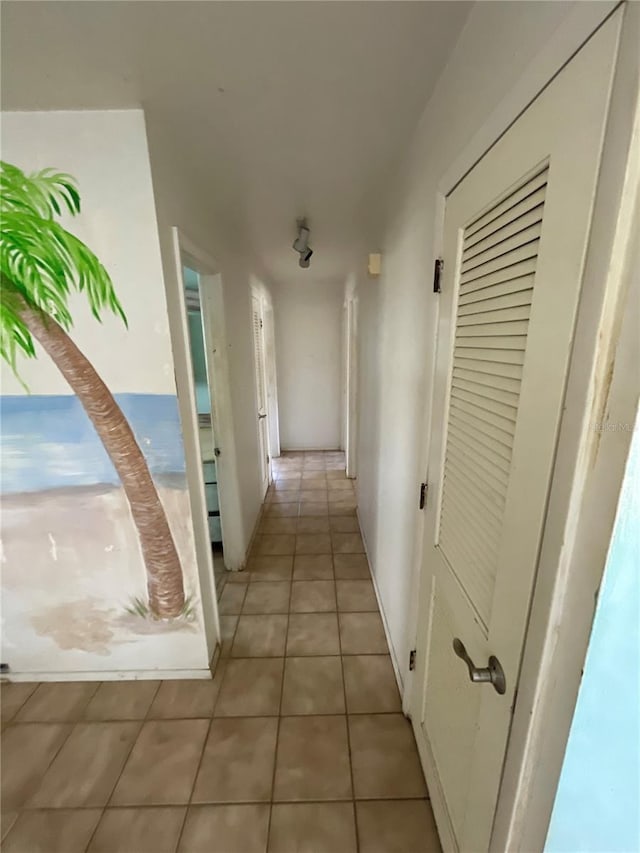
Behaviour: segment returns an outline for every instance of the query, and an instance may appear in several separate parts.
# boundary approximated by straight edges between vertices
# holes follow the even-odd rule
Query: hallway
[[[609,827],[640,852],[635,791],[622,771],[640,760],[629,748],[607,753],[610,785],[592,759],[595,726],[576,736],[589,659],[607,660],[594,646],[639,401],[640,231],[640,2],[601,2],[282,2],[1,0],[0,325],[1,853],[555,853],[550,826],[566,828],[565,850],[599,853],[615,847]],[[622,698],[631,679],[627,665],[597,674],[620,745],[632,741],[616,717],[639,718]],[[570,773],[569,747],[579,739],[591,772]]]
[[[309,853],[429,853],[440,850],[410,724],[404,718],[355,512],[354,487],[345,477],[343,453],[289,453],[274,461],[274,482],[269,491],[246,571],[228,575],[220,605],[224,643],[213,681],[196,681],[16,684],[3,686],[3,828],[5,853],[82,853],[292,853],[300,850]]]

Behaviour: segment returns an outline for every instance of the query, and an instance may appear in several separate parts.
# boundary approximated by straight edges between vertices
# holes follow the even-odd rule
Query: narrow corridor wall
[[[338,449],[341,445],[342,403],[343,311],[343,284],[322,284],[305,281],[303,272],[300,281],[295,287],[280,285],[274,289],[274,311],[278,381],[281,450],[307,450]]]
[[[251,319],[251,285],[256,276],[267,286],[254,261],[245,248],[236,245],[226,223],[218,221],[214,215],[210,199],[179,154],[168,146],[163,127],[147,120],[147,130],[162,259],[165,278],[169,283],[176,274],[172,230],[175,225],[199,250],[214,258],[221,274],[223,297],[223,318],[218,318],[225,332],[233,436],[222,450],[227,465],[238,487],[229,510],[240,523],[242,537],[238,552],[225,548],[225,564],[233,571],[243,566],[262,503],[258,441],[255,406],[255,379]],[[175,293],[178,288],[174,279],[169,290]]]
[[[476,3],[446,67],[423,114],[409,151],[400,165],[390,188],[391,206],[381,239],[383,255],[382,276],[377,284],[364,279],[358,289],[361,309],[360,320],[358,499],[361,524],[400,680],[407,677],[409,652],[415,639],[417,608],[414,583],[422,555],[422,514],[418,508],[419,484],[427,477],[432,383],[437,325],[438,299],[431,287],[434,258],[441,252],[440,233],[445,192],[464,174],[537,94],[614,7],[615,3]]]

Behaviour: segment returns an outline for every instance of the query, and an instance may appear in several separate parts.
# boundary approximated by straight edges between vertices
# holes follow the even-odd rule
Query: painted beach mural
[[[177,398],[171,394],[112,393],[73,337],[72,295],[79,292],[89,303],[98,337],[102,315],[112,313],[126,326],[127,317],[109,275],[92,251],[57,221],[63,210],[74,216],[80,212],[80,196],[72,177],[48,169],[29,176],[13,165],[0,164],[1,215],[0,268],[1,284],[0,355],[20,381],[23,359],[51,359],[69,386],[69,394],[8,394],[1,396],[2,583],[3,659],[15,671],[172,668],[205,665],[202,623]]]

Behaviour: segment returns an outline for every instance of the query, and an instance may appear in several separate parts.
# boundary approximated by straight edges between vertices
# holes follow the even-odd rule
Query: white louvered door
[[[485,626],[489,624],[510,477],[543,216],[548,174],[546,165],[463,230],[458,299],[449,400],[438,534],[439,548],[468,594]]]
[[[479,853],[488,849],[514,701],[559,426],[616,51],[619,15],[607,22],[447,198],[445,217],[444,278],[441,297],[424,562],[421,572],[416,670],[410,702],[412,720],[444,849]],[[472,683],[465,663],[452,650],[457,637],[477,667],[487,667],[489,656],[497,656],[506,677],[506,691],[500,695],[490,683]]]

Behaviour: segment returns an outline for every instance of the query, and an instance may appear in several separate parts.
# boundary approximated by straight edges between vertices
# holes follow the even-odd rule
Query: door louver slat
[[[467,380],[463,378],[454,375],[453,382],[454,387],[477,397],[484,397],[488,399],[512,408],[514,412],[517,411],[518,397],[517,392],[505,391],[494,386]],[[503,413],[508,416],[507,412]]]
[[[460,305],[478,298],[482,299],[527,289],[533,286],[535,267],[535,258],[523,261],[505,269],[479,277],[474,281],[460,287]],[[487,289],[498,285],[503,285],[502,289],[497,289],[492,293],[483,293],[473,299],[469,295],[475,291]]]
[[[487,548],[490,548],[492,554],[498,546],[500,538],[500,527],[497,520],[493,526],[485,523],[484,515],[477,510],[477,505],[470,499],[458,502],[452,501],[445,511],[449,512],[452,507],[457,509],[461,518],[465,519],[468,518],[473,519],[476,530],[481,529],[483,539]]]
[[[470,272],[493,261],[500,260],[514,251],[524,250],[529,243],[538,243],[541,232],[541,223],[539,220],[536,224],[510,237],[503,237],[503,230],[487,240],[489,241],[495,238],[495,242],[488,245],[485,249],[462,263],[462,270],[463,274]]]
[[[479,440],[492,442],[492,446],[496,453],[510,460],[511,451],[512,447],[508,440],[509,436],[505,436],[505,433],[489,424],[479,421],[472,415],[468,415],[464,412],[460,411],[451,410],[450,417],[450,422],[459,424],[467,429],[472,429],[477,436]]]
[[[523,185],[494,206],[487,212],[477,218],[469,225],[465,229],[465,239],[475,235],[479,230],[495,220],[500,216],[508,211],[512,211],[520,202],[528,198],[539,189],[546,190],[548,167],[541,168],[538,174],[533,177]]]
[[[508,239],[511,245],[521,245],[525,240],[522,233],[533,228],[539,235],[542,210],[541,204],[503,227],[498,228],[483,239],[465,249],[465,255],[470,259],[474,259],[483,253],[497,245],[503,246]]]
[[[510,308],[517,309],[529,308],[531,299],[530,290],[533,288],[529,287],[518,291],[508,292],[504,294],[489,294],[478,292],[470,295],[474,298],[467,299],[464,303],[460,299],[459,313],[459,317],[463,317],[472,316],[477,313],[486,313],[490,311],[496,311]]]
[[[479,321],[468,325],[459,322],[457,336],[458,338],[471,337],[492,337],[519,336],[526,335],[528,327],[528,317],[527,319],[515,321],[506,321],[502,323],[486,322]]]
[[[460,388],[454,383],[452,390],[452,398],[469,403],[489,414],[515,421],[517,417],[517,408],[513,406],[507,405],[494,400],[485,395],[480,395]]]
[[[524,217],[533,215],[533,211],[538,211],[544,201],[545,195],[545,187],[541,187],[539,190],[535,191],[501,215],[497,217],[465,239],[463,246],[465,250],[474,246],[479,242],[500,229],[505,225],[512,222],[516,223],[521,221]]]
[[[456,347],[465,348],[483,348],[486,350],[508,350],[521,353],[524,352],[524,346],[526,343],[526,335],[501,336],[497,335],[489,336],[485,338],[481,336],[474,336],[456,335]]]
[[[493,439],[489,436],[477,430],[473,433],[471,427],[467,424],[461,421],[452,420],[450,424],[450,434],[457,436],[460,440],[465,441],[470,448],[489,459],[493,465],[507,473],[509,472],[508,452],[508,448]]]
[[[457,512],[460,518],[464,519],[468,518],[484,542],[486,547],[491,549],[491,554],[499,544],[500,532],[499,525],[497,522],[493,527],[485,522],[483,514],[479,512],[475,504],[470,500],[462,500],[458,502],[452,500],[450,504],[447,508],[447,512],[452,509]]]
[[[544,168],[468,225],[464,232],[459,284],[452,373],[449,390],[449,408],[440,511],[438,546],[486,625],[489,621],[508,488],[531,306],[534,294],[536,262],[541,235],[548,168]]]
[[[494,490],[497,494],[501,494],[508,481],[508,473],[492,465],[490,461],[482,454],[475,455],[465,442],[461,441],[451,433],[450,440],[452,447],[455,447],[460,459],[468,469],[476,472],[479,476],[483,478],[487,485]]]
[[[481,474],[467,466],[463,460],[456,456],[456,462],[450,462],[451,473],[456,473],[459,478],[463,478],[467,483],[475,485],[476,490],[482,497],[489,508],[492,508],[497,519],[500,519],[500,515],[504,507],[505,499],[502,490],[494,489]]]
[[[491,361],[491,359],[484,360],[467,357],[458,357],[454,359],[454,368],[466,369],[475,371],[481,373],[520,380],[522,375],[522,366],[519,364]]]
[[[488,525],[493,524],[496,530],[498,539],[499,540],[501,513],[499,508],[494,510],[489,503],[489,514],[482,509],[486,503],[481,491],[472,480],[468,480],[455,469],[451,467],[444,481],[445,485],[448,482],[451,488],[451,492],[461,498],[460,503],[462,503],[462,497],[466,496],[470,501],[473,500],[475,506],[482,511],[483,517],[486,516]]]
[[[466,592],[474,600],[484,601],[491,597],[492,591],[491,571],[476,558],[468,543],[460,540],[449,540],[448,533],[441,537],[441,546],[446,555],[450,555],[451,561],[457,564],[466,564],[469,568],[469,578],[465,587]]]
[[[501,351],[499,350],[474,346],[467,341],[467,346],[458,348],[456,344],[456,357],[472,361],[476,360],[480,362],[494,362],[498,364],[517,366],[521,368],[524,363],[524,353],[519,350],[514,350],[506,349]]]
[[[496,428],[503,433],[505,443],[512,445],[513,431],[513,421],[479,406],[459,398],[456,394],[452,393],[451,398],[451,403],[452,407]]]
[[[463,286],[493,273],[506,270],[514,264],[537,257],[539,240],[534,240],[519,247],[500,255],[494,259],[474,267],[463,273],[460,280]]]
[[[489,300],[476,303],[471,307],[476,309],[475,313],[469,313],[463,314],[461,311],[458,318],[459,327],[488,322],[495,323],[507,323],[519,320],[528,320],[530,311],[530,307],[529,303],[510,307],[491,306],[497,300]]]
[[[446,516],[452,526],[457,525],[471,528],[475,539],[474,546],[476,550],[475,552],[480,562],[484,565],[490,565],[495,544],[486,541],[480,522],[474,522],[473,518],[466,513],[455,510],[451,504],[443,515]]]
[[[511,392],[517,395],[519,392],[519,379],[500,376],[495,373],[487,373],[458,366],[454,366],[453,379],[457,378],[470,381],[482,385],[488,385],[493,388]]]
[[[494,517],[490,514],[488,515],[481,510],[482,502],[478,500],[480,494],[472,483],[469,488],[464,488],[464,484],[457,473],[451,469],[444,481],[451,486],[451,493],[460,498],[459,502],[461,506],[465,506],[465,501],[478,508],[478,515],[482,515],[483,519],[487,519],[486,526],[488,530],[491,529],[496,542],[499,543],[500,535],[500,517],[499,513]]]

